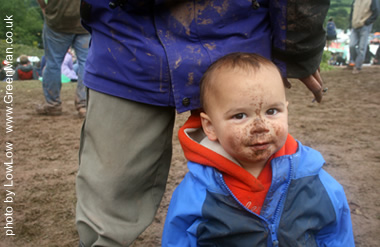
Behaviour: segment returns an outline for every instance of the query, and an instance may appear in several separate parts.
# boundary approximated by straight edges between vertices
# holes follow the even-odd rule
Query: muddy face
[[[208,114],[209,118],[212,123],[212,133],[209,138],[220,142],[226,152],[239,161],[242,166],[247,169],[258,167],[263,167],[269,158],[283,146],[286,140],[288,132],[287,103],[281,77],[275,68],[269,67],[267,68],[261,68],[256,71],[245,72],[240,69],[222,71],[216,75],[217,85],[208,99],[210,108]]]

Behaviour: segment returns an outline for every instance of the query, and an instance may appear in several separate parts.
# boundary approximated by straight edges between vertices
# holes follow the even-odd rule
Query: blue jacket
[[[189,171],[173,194],[167,215],[162,240],[162,247],[214,246],[239,247],[279,246],[284,247],[302,246],[307,247],[319,246],[330,247],[354,247],[354,242],[349,208],[345,194],[341,185],[325,171],[321,168],[325,162],[320,153],[298,142],[298,150],[293,155],[286,155],[275,158],[271,161],[272,173],[272,182],[263,205],[260,215],[254,213],[241,204],[228,187],[221,172],[213,167],[199,164],[191,161],[188,162]],[[205,160],[212,155],[206,156],[204,152],[199,152]],[[184,146],[185,156],[191,150]],[[193,128],[188,128],[192,133],[196,133]],[[198,146],[192,150],[200,150]],[[184,136],[191,136],[190,132]],[[199,132],[193,136],[200,136]],[[191,146],[198,145],[192,142]]]
[[[110,1],[82,0],[81,9],[82,22],[92,36],[84,77],[84,84],[94,90],[139,102],[162,106],[175,106],[179,112],[199,108],[199,80],[203,73],[212,62],[226,54],[239,51],[257,53],[274,60],[280,67],[284,77],[302,78],[314,73],[319,66],[325,42],[325,33],[323,29],[323,22],[329,6],[329,0],[288,1],[284,0],[273,1],[267,0],[258,0],[261,7],[254,9],[250,0],[197,1],[183,0],[174,1],[160,0],[151,1],[145,0],[129,0],[113,9],[108,6]]]

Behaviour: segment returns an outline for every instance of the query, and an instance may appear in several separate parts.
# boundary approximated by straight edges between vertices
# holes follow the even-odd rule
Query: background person
[[[46,5],[45,0],[37,0],[40,5],[43,12],[45,20],[43,32],[43,36],[46,64],[43,73],[43,81],[42,86],[46,102],[35,107],[38,114],[51,115],[61,115],[62,109],[60,96],[61,86],[61,66],[68,49],[71,45],[76,52],[79,65],[78,80],[75,98],[75,105],[80,117],[84,117],[86,112],[86,90],[83,84],[83,79],[84,65],[86,61],[90,36],[86,30],[82,26],[80,22],[80,0],[68,0],[64,1],[54,0],[48,0]]]
[[[0,81],[4,81],[6,78],[6,72],[4,68],[4,66],[8,65],[7,64],[6,60],[3,60],[1,64],[0,65]]]
[[[352,74],[357,74],[361,71],[367,50],[368,41],[368,37],[372,29],[373,23],[376,19],[379,13],[380,9],[378,0],[354,0],[351,8],[350,19],[350,28],[352,28],[350,38],[349,49],[350,47],[350,61],[349,66],[353,68]]]
[[[29,57],[25,55],[21,55],[20,58],[20,64],[15,68],[15,72],[13,76],[13,79],[16,80],[36,80],[38,79],[38,75],[37,71],[31,64],[28,58]]]
[[[61,73],[72,81],[77,81],[78,77],[76,72],[74,69],[73,57],[72,53],[69,49],[65,56],[64,60],[61,67]]]
[[[336,27],[332,17],[330,17],[327,24],[326,29],[327,36],[326,37],[327,43],[327,47],[328,49],[332,41],[336,40],[337,36],[336,31]]]

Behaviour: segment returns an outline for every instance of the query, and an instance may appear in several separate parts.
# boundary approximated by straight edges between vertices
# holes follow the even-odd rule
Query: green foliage
[[[330,5],[330,7],[327,15],[326,22],[329,17],[332,17],[337,28],[341,29],[346,30],[349,28],[349,21],[351,10],[351,6],[353,2],[353,0],[331,0]],[[380,17],[378,17],[373,26],[372,31],[373,32],[380,32]]]
[[[23,54],[31,56],[38,56],[40,59],[44,53],[44,50],[34,46],[30,46],[21,44],[13,44],[13,46],[11,46],[4,41],[6,40],[0,40],[0,61],[4,60],[6,55],[12,55],[13,57],[13,62],[16,62],[16,60],[19,56]],[[12,49],[8,49],[9,53],[10,51],[11,53],[6,54],[6,49],[9,48],[14,48]]]
[[[323,52],[322,60],[320,66],[321,71],[329,71],[333,69],[333,66],[329,65],[329,63],[328,63],[332,56],[331,53],[332,52],[326,51]]]
[[[350,10],[345,8],[339,8],[331,10],[331,7],[328,14],[328,17],[332,17],[337,28],[341,29],[346,30],[349,28],[349,18]],[[327,17],[326,19],[328,19]]]
[[[0,13],[2,13],[2,19],[6,19],[7,17],[11,17],[9,21],[3,21],[3,23],[0,27],[1,40],[6,38],[6,33],[11,31],[14,44],[24,44],[26,45],[42,47],[42,37],[43,20],[40,8],[36,4],[36,0],[13,0],[11,1],[1,1],[0,8]]]

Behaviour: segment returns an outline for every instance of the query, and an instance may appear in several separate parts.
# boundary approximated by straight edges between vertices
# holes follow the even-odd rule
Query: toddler
[[[189,171],[173,194],[166,219],[161,246],[229,246],[279,246],[283,247],[306,246],[354,246],[354,242],[349,207],[342,186],[321,168],[325,162],[319,152],[303,145],[288,134],[288,104],[282,78],[278,69],[271,61],[259,55],[246,53],[233,53],[220,58],[208,68],[201,80],[201,93],[202,111],[193,113],[179,132],[179,138],[188,162]]]

